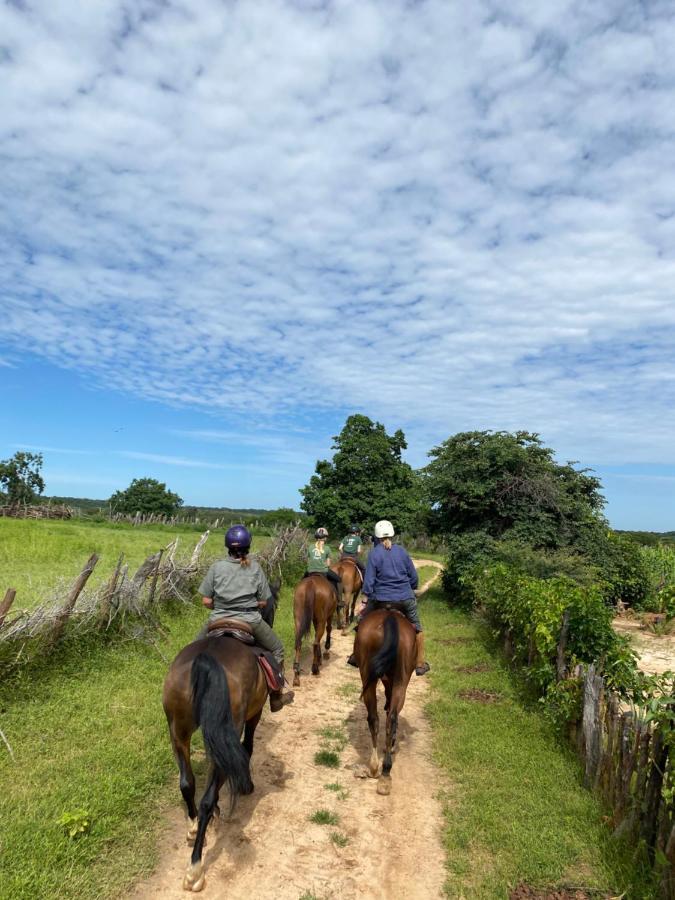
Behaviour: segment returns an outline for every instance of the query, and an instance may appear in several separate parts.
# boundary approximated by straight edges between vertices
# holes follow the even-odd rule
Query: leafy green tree
[[[182,505],[183,501],[177,494],[168,490],[165,484],[151,478],[134,479],[126,490],[115,492],[111,497],[109,502],[114,511],[134,515],[137,511],[144,514],[173,515]]]
[[[11,458],[0,462],[0,482],[6,493],[9,505],[28,504],[33,503],[44,490],[44,481],[40,473],[43,462],[43,455],[20,451]]]
[[[403,432],[399,429],[392,435],[388,435],[383,425],[363,415],[357,414],[349,416],[339,435],[334,437],[332,446],[335,452],[331,461],[320,460],[308,485],[301,490],[303,498],[301,506],[314,526],[323,525],[335,536],[341,536],[352,522],[368,528],[378,519],[386,518],[392,521],[397,531],[410,530],[419,519],[421,507],[418,481],[413,470],[400,456],[407,446]]]
[[[425,492],[432,506],[430,522],[433,529],[447,536],[479,530],[493,538],[510,537],[532,547],[552,549],[573,545],[584,551],[606,525],[602,512],[604,504],[600,481],[586,469],[576,469],[573,463],[557,464],[551,449],[544,446],[537,435],[522,431],[516,433],[484,431],[458,433],[430,452],[432,460],[422,471]]]

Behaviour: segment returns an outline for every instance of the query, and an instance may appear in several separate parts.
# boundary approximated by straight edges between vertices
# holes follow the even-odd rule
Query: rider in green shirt
[[[364,577],[365,571],[364,567],[359,557],[363,549],[363,545],[361,535],[361,531],[358,525],[352,525],[348,535],[344,537],[339,546],[339,550],[341,554],[341,558],[347,558],[353,560],[360,572],[362,577]]]
[[[332,550],[325,544],[328,537],[328,531],[322,527],[318,527],[315,533],[316,540],[314,545],[309,548],[307,555],[307,566],[304,578],[313,574],[320,574],[326,577],[332,584],[337,594],[339,606],[342,600],[342,583],[339,576],[330,568],[332,556]]]

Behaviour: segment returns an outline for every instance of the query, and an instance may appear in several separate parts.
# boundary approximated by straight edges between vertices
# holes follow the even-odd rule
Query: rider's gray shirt
[[[214,608],[209,617],[209,622],[225,616],[253,624],[261,621],[261,614],[258,605],[259,600],[269,600],[272,596],[266,577],[259,564],[255,559],[250,558],[250,565],[244,567],[240,565],[239,561],[231,557],[227,557],[212,564],[199,588],[200,595],[214,599]]]

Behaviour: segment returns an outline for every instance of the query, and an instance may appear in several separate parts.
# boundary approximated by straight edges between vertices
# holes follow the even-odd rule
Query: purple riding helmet
[[[230,527],[226,533],[225,538],[225,544],[228,550],[246,550],[250,547],[252,540],[252,536],[248,529],[242,525],[238,524]]]

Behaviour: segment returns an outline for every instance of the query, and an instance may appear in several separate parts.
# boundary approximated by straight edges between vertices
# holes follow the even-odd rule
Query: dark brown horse
[[[392,754],[395,748],[399,715],[404,705],[407,688],[416,663],[416,633],[412,624],[399,612],[385,606],[366,615],[360,623],[355,642],[354,652],[359,664],[363,688],[361,695],[367,710],[367,714],[372,743],[372,750],[369,768],[372,777],[377,777],[379,770],[379,761],[377,747],[379,720],[377,705],[377,681],[381,680],[385,689],[386,739],[382,770],[377,789],[379,794],[389,794],[391,789]]]
[[[341,578],[343,589],[344,621],[341,612],[341,606],[337,609],[338,624],[343,630],[343,634],[347,633],[348,627],[354,619],[356,602],[363,585],[363,578],[360,570],[355,561],[348,557],[343,557],[339,562],[331,567]]]
[[[163,700],[173,750],[179,767],[181,792],[186,804],[188,816],[188,842],[194,841],[194,847],[183,885],[186,890],[201,891],[205,880],[202,856],[207,826],[218,806],[218,797],[221,786],[227,781],[233,806],[238,795],[250,794],[254,788],[250,774],[250,759],[253,749],[254,734],[268,695],[267,683],[255,656],[248,646],[231,637],[209,637],[189,644],[174,658],[164,683]],[[198,809],[195,805],[195,781],[190,759],[191,736],[199,726],[202,730],[205,747],[211,764],[206,788]]]
[[[313,675],[319,675],[322,660],[320,644],[325,630],[326,634],[324,658],[329,658],[330,654],[332,623],[337,604],[337,595],[330,581],[321,574],[312,574],[302,579],[295,589],[294,596],[295,646],[294,673],[293,686],[300,686],[300,656],[303,637],[310,632],[313,622],[315,632],[313,648],[313,661],[311,670]]]

